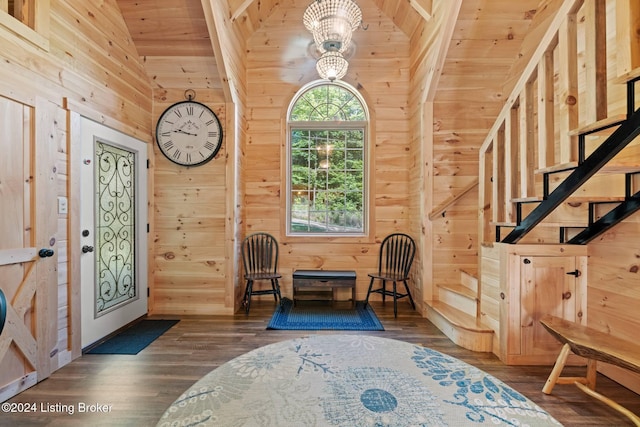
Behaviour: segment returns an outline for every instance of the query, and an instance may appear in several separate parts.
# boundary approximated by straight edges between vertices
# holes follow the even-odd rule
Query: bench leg
[[[640,417],[639,417],[629,410],[611,399],[608,398],[597,392],[578,382],[575,382],[575,385],[581,390],[587,394],[601,401],[616,410],[628,417],[634,424],[636,426],[640,426]]]
[[[570,351],[570,347],[569,344],[564,344],[556,361],[554,367],[551,372],[542,390],[542,392],[546,394],[550,394],[558,379],[563,369]]]

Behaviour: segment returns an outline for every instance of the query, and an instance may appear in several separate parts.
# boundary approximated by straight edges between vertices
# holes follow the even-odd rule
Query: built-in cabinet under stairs
[[[479,304],[480,298],[477,277],[461,270],[460,284],[444,284],[436,285],[434,292],[438,300],[426,301],[427,308],[426,317],[456,344],[469,350],[481,352],[492,352],[494,332],[490,327],[483,325],[479,319]]]

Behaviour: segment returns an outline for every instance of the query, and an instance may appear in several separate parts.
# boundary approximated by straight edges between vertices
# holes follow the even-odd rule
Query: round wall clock
[[[223,132],[219,119],[211,109],[205,105],[190,99],[189,100],[176,103],[167,108],[160,117],[156,129],[156,139],[159,149],[170,161],[183,166],[196,166],[204,164],[215,157],[222,145]]]

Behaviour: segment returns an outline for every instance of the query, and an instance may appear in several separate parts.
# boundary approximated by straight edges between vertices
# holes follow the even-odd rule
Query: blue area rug
[[[156,339],[177,323],[180,320],[151,320],[145,319],[133,325],[88,351],[86,354],[112,354],[133,355],[137,354],[149,345]]]
[[[281,330],[347,330],[370,331],[384,331],[383,327],[370,305],[364,306],[364,302],[357,302],[355,308],[339,308],[326,304],[298,303],[295,307],[290,299],[282,298],[282,308],[278,307],[266,329]]]
[[[460,360],[420,345],[363,334],[318,334],[307,337],[284,341],[253,350],[227,362],[203,377],[176,399],[159,420],[157,427],[189,426],[220,427],[260,426],[265,427],[424,427],[431,426],[472,427],[476,426],[557,427],[561,424],[542,408],[497,378]]]

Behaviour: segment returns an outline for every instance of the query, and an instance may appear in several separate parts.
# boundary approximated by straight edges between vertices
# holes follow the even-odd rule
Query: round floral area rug
[[[396,340],[364,335],[315,335],[281,342],[256,349],[229,361],[205,376],[180,396],[166,411],[158,423],[159,427],[178,426],[244,426],[303,427],[312,426],[377,427],[506,425],[511,426],[559,426],[559,422],[531,401],[496,378],[464,362],[428,348]]]

